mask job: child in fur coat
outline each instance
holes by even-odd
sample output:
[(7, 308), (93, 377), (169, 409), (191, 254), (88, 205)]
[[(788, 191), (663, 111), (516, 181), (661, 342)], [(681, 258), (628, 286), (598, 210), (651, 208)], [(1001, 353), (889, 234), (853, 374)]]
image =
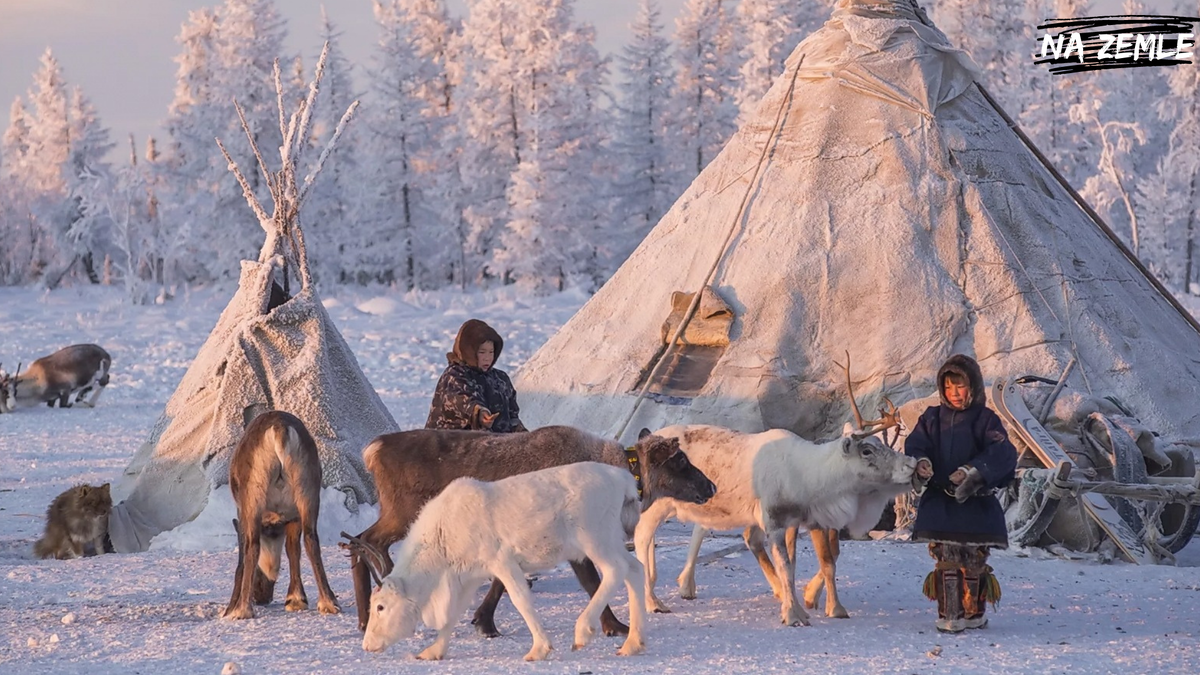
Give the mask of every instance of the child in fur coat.
[(501, 433), (527, 431), (520, 418), (515, 389), (507, 373), (494, 367), (505, 345), (502, 338), (489, 324), (477, 319), (470, 319), (460, 326), (452, 351), (447, 354), (448, 365), (437, 383), (425, 429), (440, 429), (488, 430)]
[(1017, 454), (998, 415), (986, 407), (986, 394), (980, 367), (974, 359), (964, 355), (953, 355), (940, 367), (937, 377), (941, 404), (927, 408), (906, 440), (904, 453), (918, 459), (917, 475), (929, 481), (919, 501), (912, 539), (929, 542), (930, 553), (936, 561), (935, 569), (925, 580), (924, 593), (938, 604), (937, 630), (951, 632), (986, 627), (985, 606), (1000, 600), (1000, 588), (987, 562), (990, 548), (1007, 548), (1008, 538), (1004, 513), (993, 491), (1008, 484), (1014, 476)]

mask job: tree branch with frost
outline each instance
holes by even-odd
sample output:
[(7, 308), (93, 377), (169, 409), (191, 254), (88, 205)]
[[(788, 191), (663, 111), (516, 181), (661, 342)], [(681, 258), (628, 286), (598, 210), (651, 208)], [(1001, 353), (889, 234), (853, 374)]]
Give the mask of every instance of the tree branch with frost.
[(1128, 154), (1135, 144), (1143, 146), (1146, 142), (1146, 135), (1138, 123), (1113, 120), (1105, 122), (1100, 120), (1098, 112), (1102, 104), (1099, 100), (1090, 104), (1076, 104), (1070, 108), (1070, 119), (1073, 123), (1094, 125), (1101, 141), (1102, 145), (1098, 169), (1115, 185), (1130, 220), (1132, 251), (1137, 256), (1139, 252), (1140, 236), (1138, 220), (1129, 191), (1125, 186), (1116, 163), (1118, 153)]

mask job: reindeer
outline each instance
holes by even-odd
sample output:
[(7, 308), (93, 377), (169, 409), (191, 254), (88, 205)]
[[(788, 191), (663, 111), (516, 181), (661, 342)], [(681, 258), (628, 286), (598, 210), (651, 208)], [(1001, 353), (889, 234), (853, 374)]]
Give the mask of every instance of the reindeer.
[[(626, 449), (616, 442), (571, 427), (551, 426), (530, 431), (505, 434), (471, 431), (422, 429), (381, 435), (363, 450), (364, 461), (374, 478), (379, 492), (380, 517), (372, 526), (342, 546), (350, 550), (360, 630), (366, 630), (369, 622), (370, 572), (367, 560), (378, 559), (381, 578), (393, 569), (387, 548), (407, 535), (421, 508), (456, 478), (467, 477), (491, 481), (546, 468), (584, 461), (598, 461), (634, 473), (643, 492), (643, 507), (657, 499), (669, 497), (690, 502), (696, 499), (664, 479), (671, 474), (687, 474), (706, 487), (701, 502), (712, 497), (716, 487), (692, 466), (676, 441), (660, 438), (643, 429), (635, 446)], [(497, 579), (475, 613), (473, 622), (480, 633), (490, 638), (499, 635), (494, 622), (495, 609), (506, 587)], [(593, 596), (600, 584), (600, 577), (592, 561), (582, 558), (569, 561), (582, 587)], [(600, 618), (605, 635), (626, 634), (629, 629), (606, 607)]]
[(552, 645), (538, 618), (529, 589), (524, 585), (524, 573), (549, 569), (564, 561), (587, 557), (605, 570), (602, 584), (575, 623), (573, 650), (585, 646), (596, 632), (600, 610), (623, 582), (628, 588), (630, 603), (630, 632), (618, 654), (631, 655), (644, 651), (643, 627), (645, 620), (641, 564), (626, 551), (625, 541), (632, 534), (640, 512), (639, 496), (633, 477), (623, 469), (593, 462), (582, 462), (521, 474), (490, 483), (463, 477), (455, 480), (424, 506), (400, 548), (395, 568), (381, 580), (371, 599), (371, 619), (362, 641), (365, 651), (382, 651), (395, 641), (412, 636), (419, 618), (439, 632), (436, 641), (417, 656), (422, 659), (442, 660), (454, 627), (479, 583), (491, 576), (503, 581), (532, 634), (534, 643), (524, 660), (544, 660)]
[[(11, 412), (18, 407), (28, 407), (44, 401), (51, 408), (57, 402), (60, 408), (72, 407), (71, 396), (75, 396), (74, 403), (94, 407), (100, 395), (109, 382), (110, 355), (100, 346), (93, 344), (79, 344), (69, 346), (33, 362), (24, 374), (19, 363), (16, 373), (10, 376), (0, 371), (0, 412)], [(90, 393), (90, 398), (83, 400)]]
[(695, 525), (687, 566), (679, 579), (682, 597), (695, 598), (694, 567), (700, 544), (708, 529), (744, 528), (745, 543), (755, 555), (775, 595), (782, 601), (782, 622), (792, 625), (809, 624), (807, 614), (794, 597), (795, 536), (798, 529), (809, 529), (821, 568), (806, 588), (806, 606), (813, 607), (823, 587), (827, 587), (826, 614), (831, 617), (849, 616), (838, 599), (835, 582), (839, 530), (848, 527), (853, 535), (861, 535), (876, 523), (889, 498), (912, 486), (916, 462), (885, 445), (875, 434), (900, 425), (893, 405), (877, 420), (863, 421), (851, 388), (849, 392), (858, 427), (842, 438), (816, 445), (786, 430), (776, 429), (752, 435), (706, 425), (671, 426), (655, 433), (677, 439), (696, 465), (718, 483), (717, 497), (700, 507), (661, 499), (644, 513), (635, 535), (635, 548), (646, 569), (648, 611), (670, 612), (652, 590), (657, 579), (652, 539), (658, 526), (672, 516)]
[(301, 534), (316, 580), (319, 594), (318, 607), (321, 614), (338, 614), (340, 609), (323, 567), (317, 528), (322, 471), (315, 441), (299, 419), (287, 412), (274, 411), (260, 414), (248, 426), (232, 457), (230, 468), (230, 488), (237, 506), (238, 518), (233, 522), (240, 544), (231, 600), (221, 616), (228, 619), (253, 618), (252, 602), (262, 605), (272, 602), (281, 560), (281, 549), (286, 541), (290, 579), (285, 605), (287, 612), (308, 609), (308, 601), (301, 581), (300, 564)]

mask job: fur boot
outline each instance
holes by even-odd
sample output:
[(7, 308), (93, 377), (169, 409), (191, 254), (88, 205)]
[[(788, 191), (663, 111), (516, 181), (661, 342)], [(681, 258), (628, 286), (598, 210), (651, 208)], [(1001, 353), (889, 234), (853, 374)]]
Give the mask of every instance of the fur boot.
[(1000, 600), (1000, 587), (989, 565), (983, 565), (962, 568), (963, 580), (963, 601), (965, 628), (985, 628), (989, 621), (985, 615), (987, 602), (994, 604)]

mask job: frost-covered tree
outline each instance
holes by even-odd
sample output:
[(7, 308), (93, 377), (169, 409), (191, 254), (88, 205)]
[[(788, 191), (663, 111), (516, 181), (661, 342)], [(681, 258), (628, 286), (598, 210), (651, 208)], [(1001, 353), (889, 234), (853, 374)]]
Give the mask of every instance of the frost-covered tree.
[(30, 130), (24, 103), (19, 95), (14, 100), (10, 108), (9, 125), (0, 141), (0, 154), (4, 159), (2, 169), (5, 174), (15, 175), (19, 173), (29, 148), (29, 138)]
[(222, 83), (218, 40), (219, 20), (215, 10), (201, 9), (190, 13), (177, 38), (182, 50), (174, 59), (177, 64), (175, 92), (164, 124), (167, 136), (164, 158), (149, 167), (153, 183), (158, 186), (159, 216), (162, 223), (169, 224), (177, 252), (188, 255), (163, 256), (161, 276), (170, 279), (214, 278), (220, 276), (211, 256), (215, 238), (218, 242), (223, 233), (215, 233), (217, 185), (229, 179), (214, 140), (217, 136), (227, 136), (233, 111)]
[(66, 185), (64, 170), (70, 151), (70, 127), (68, 117), (68, 93), (61, 69), (51, 50), (47, 48), (40, 60), (40, 67), (34, 74), (34, 83), (27, 95), (31, 112), (26, 116), (28, 123), (27, 148), (25, 152), (27, 177), (36, 190), (43, 192), (65, 193)]
[(595, 48), (594, 29), (575, 22), (571, 0), (548, 0), (539, 6), (525, 5), (520, 13), (522, 29), (514, 35), (512, 44), (517, 66), (512, 95), (516, 105), (518, 158), (516, 170), (509, 176), (501, 244), (492, 261), (495, 274), (506, 281), (516, 281), (538, 292), (560, 289), (573, 282), (592, 288), (604, 274), (607, 264), (597, 248), (606, 231), (602, 196), (608, 191), (605, 177), (596, 174), (604, 121), (597, 104), (607, 67)]
[[(1182, 66), (1168, 69), (1169, 95), (1163, 98), (1158, 110), (1162, 119), (1173, 125), (1168, 137), (1168, 148), (1154, 171), (1140, 180), (1138, 186), (1139, 203), (1145, 235), (1143, 259), (1165, 282), (1188, 293), (1200, 294), (1197, 241), (1200, 227), (1200, 154), (1195, 149), (1200, 146), (1200, 70)], [(1176, 12), (1183, 14), (1186, 10), (1180, 7)]]
[(39, 240), (32, 267), (40, 282), (48, 287), (56, 287), (76, 262), (74, 246), (67, 236), (76, 211), (69, 194), (68, 169), (71, 147), (71, 132), (68, 114), (68, 92), (61, 69), (51, 50), (47, 49), (34, 76), (34, 82), (26, 97), (29, 103), (27, 147), (23, 163), (23, 171), (29, 196), (30, 213), (38, 233)]
[(615, 218), (618, 228), (617, 245), (613, 256), (622, 261), (667, 211), (678, 195), (678, 146), (680, 139), (670, 113), (675, 77), (669, 41), (663, 34), (661, 14), (657, 0), (641, 0), (637, 17), (630, 26), (630, 41), (617, 58), (620, 79), (615, 114), (616, 125), (611, 149), (619, 170), (614, 180)]
[(461, 28), (460, 22), (449, 15), (445, 0), (395, 0), (396, 7), (408, 20), (413, 49), (420, 59), (420, 83), (417, 90), (418, 97), (429, 104), (432, 112), (447, 114), (451, 112), (454, 104), (454, 89), (461, 80), (462, 75), (457, 58), (457, 37)]
[(107, 228), (95, 226), (82, 217), (80, 202), (80, 193), (87, 188), (87, 184), (95, 179), (109, 175), (111, 167), (105, 156), (115, 146), (109, 139), (109, 131), (101, 123), (94, 107), (79, 87), (74, 87), (71, 92), (69, 106), (69, 153), (64, 169), (68, 198), (68, 220), (66, 238), (72, 243), (73, 259), (78, 261), (91, 283), (99, 283), (98, 263), (103, 260), (103, 250), (110, 236)]
[(454, 123), (455, 85), (452, 77), (454, 24), (440, 0), (391, 0), (374, 4), (380, 37), (370, 77), (372, 108), (367, 120), (368, 147), (372, 149), (365, 162), (367, 192), (363, 218), (359, 218), (358, 255), (351, 278), (400, 283), (404, 288), (441, 286), (456, 277), (461, 283), (464, 251)]
[(80, 202), (81, 222), (91, 229), (103, 229), (109, 232), (115, 262), (114, 281), (119, 281), (125, 289), (127, 297), (133, 304), (144, 304), (156, 297), (162, 296), (161, 290), (156, 292), (155, 286), (162, 281), (157, 278), (157, 261), (162, 259), (163, 253), (158, 247), (156, 232), (157, 226), (150, 174), (138, 162), (133, 139), (130, 135), (130, 163), (122, 168), (102, 174), (88, 174), (77, 192)]
[(739, 87), (740, 47), (736, 39), (738, 33), (731, 0), (688, 0), (676, 22), (677, 89), (675, 107), (680, 130), (683, 138), (683, 178), (690, 182), (716, 155), (735, 131), (738, 112), (736, 97)]
[[(286, 27), (272, 0), (227, 0), (218, 12), (219, 23), (216, 36), (217, 78), (216, 102), (223, 104), (224, 122), (218, 135), (238, 166), (255, 166), (257, 162), (232, 106), (233, 99), (241, 106), (256, 146), (266, 149), (279, 148), (282, 144), (274, 77), (275, 60), (284, 65), (291, 61), (283, 52)], [(213, 219), (207, 225), (205, 235), (209, 240), (223, 239), (214, 252), (214, 274), (235, 280), (240, 275), (240, 260), (256, 257), (264, 236), (262, 228), (246, 208), (242, 190), (228, 175), (225, 162), (212, 157), (214, 172), (205, 178), (216, 186)], [(250, 172), (247, 178), (261, 202), (267, 198), (268, 193), (257, 172)], [(217, 153), (214, 141), (210, 153)]]
[[(286, 74), (291, 59), (281, 52), (286, 29), (271, 0), (227, 0), (217, 9), (192, 12), (177, 38), (181, 45), (176, 88), (166, 124), (168, 140), (166, 157), (160, 170), (166, 172), (170, 195), (163, 195), (161, 216), (186, 242), (190, 256), (181, 256), (179, 273), (186, 277), (238, 279), (241, 259), (257, 255), (264, 232), (245, 207), (241, 189), (230, 177), (214, 140), (220, 138), (239, 165), (257, 165), (234, 108), (234, 99), (241, 105), (258, 148), (277, 148), (282, 143), (274, 83), (274, 63), (277, 58)], [(260, 199), (266, 199), (266, 190), (258, 173), (247, 176)]]
[(783, 71), (784, 63), (802, 39), (822, 24), (830, 15), (832, 2), (828, 0), (742, 0), (737, 8), (737, 24), (744, 39), (741, 55), (740, 83), (736, 96), (742, 119), (753, 112), (761, 98)]
[(523, 57), (517, 44), (525, 28), (517, 0), (475, 0), (468, 4), (468, 14), (463, 24), (460, 47), (463, 78), (460, 90), (458, 113), (461, 144), (461, 168), (466, 254), (464, 277), (480, 283), (497, 273), (487, 267), (500, 243), (500, 232), (510, 218), (507, 193), (521, 159), (524, 117), (517, 84)]
[(1143, 131), (1137, 123), (1101, 118), (1101, 103), (1097, 101), (1090, 105), (1081, 103), (1071, 108), (1070, 114), (1072, 123), (1090, 126), (1101, 147), (1101, 151), (1096, 174), (1088, 178), (1080, 192), (1081, 196), (1099, 212), (1112, 212), (1112, 206), (1119, 204), (1122, 208), (1122, 223), (1126, 226), (1117, 230), (1128, 234), (1128, 242), (1134, 254), (1138, 256), (1140, 247), (1140, 231), (1136, 212), (1134, 208), (1132, 192), (1135, 188), (1129, 179), (1130, 155), (1134, 147), (1143, 145), (1146, 139)]
[(17, 284), (30, 280), (34, 272), (32, 264), (38, 244), (37, 232), (32, 226), (32, 216), (28, 202), (30, 193), (24, 166), (29, 146), (29, 124), (23, 100), (18, 95), (10, 108), (9, 126), (0, 140), (0, 284)]
[(463, 215), (464, 203), (461, 164), (462, 133), (457, 123), (459, 88), (463, 77), (460, 50), (461, 22), (449, 15), (445, 0), (397, 0), (409, 19), (414, 49), (420, 61), (419, 85), (415, 94), (426, 103), (422, 111), (426, 119), (427, 149), (422, 161), (422, 175), (426, 182), (426, 206), (432, 209), (428, 221), (423, 218), (414, 243), (417, 284), (423, 287), (435, 287), (451, 282), (462, 288), (466, 286), (467, 228)]
[(94, 108), (79, 88), (68, 89), (57, 61), (49, 49), (44, 53), (25, 102), (18, 97), (12, 108), (10, 125), (3, 137), (3, 152), (7, 159), (2, 173), (9, 199), (4, 209), (4, 232), (0, 237), (5, 243), (5, 281), (37, 281), (47, 288), (55, 288), (70, 274), (84, 276), (94, 283), (99, 281), (92, 251), (103, 242), (105, 232), (85, 229), (80, 224), (79, 198), (76, 193), (86, 176), (108, 171), (104, 156), (112, 146)]
[(421, 230), (432, 228), (436, 207), (429, 202), (438, 198), (429, 189), (427, 153), (438, 139), (431, 137), (429, 109), (440, 104), (422, 99), (421, 93), (427, 90), (432, 66), (415, 49), (412, 19), (400, 2), (375, 2), (374, 10), (379, 29), (379, 39), (370, 75), (371, 111), (367, 118), (367, 147), (373, 148), (364, 165), (366, 198), (364, 212), (348, 251), (347, 280), (398, 283), (409, 290), (418, 284), (417, 242), (421, 240)]

